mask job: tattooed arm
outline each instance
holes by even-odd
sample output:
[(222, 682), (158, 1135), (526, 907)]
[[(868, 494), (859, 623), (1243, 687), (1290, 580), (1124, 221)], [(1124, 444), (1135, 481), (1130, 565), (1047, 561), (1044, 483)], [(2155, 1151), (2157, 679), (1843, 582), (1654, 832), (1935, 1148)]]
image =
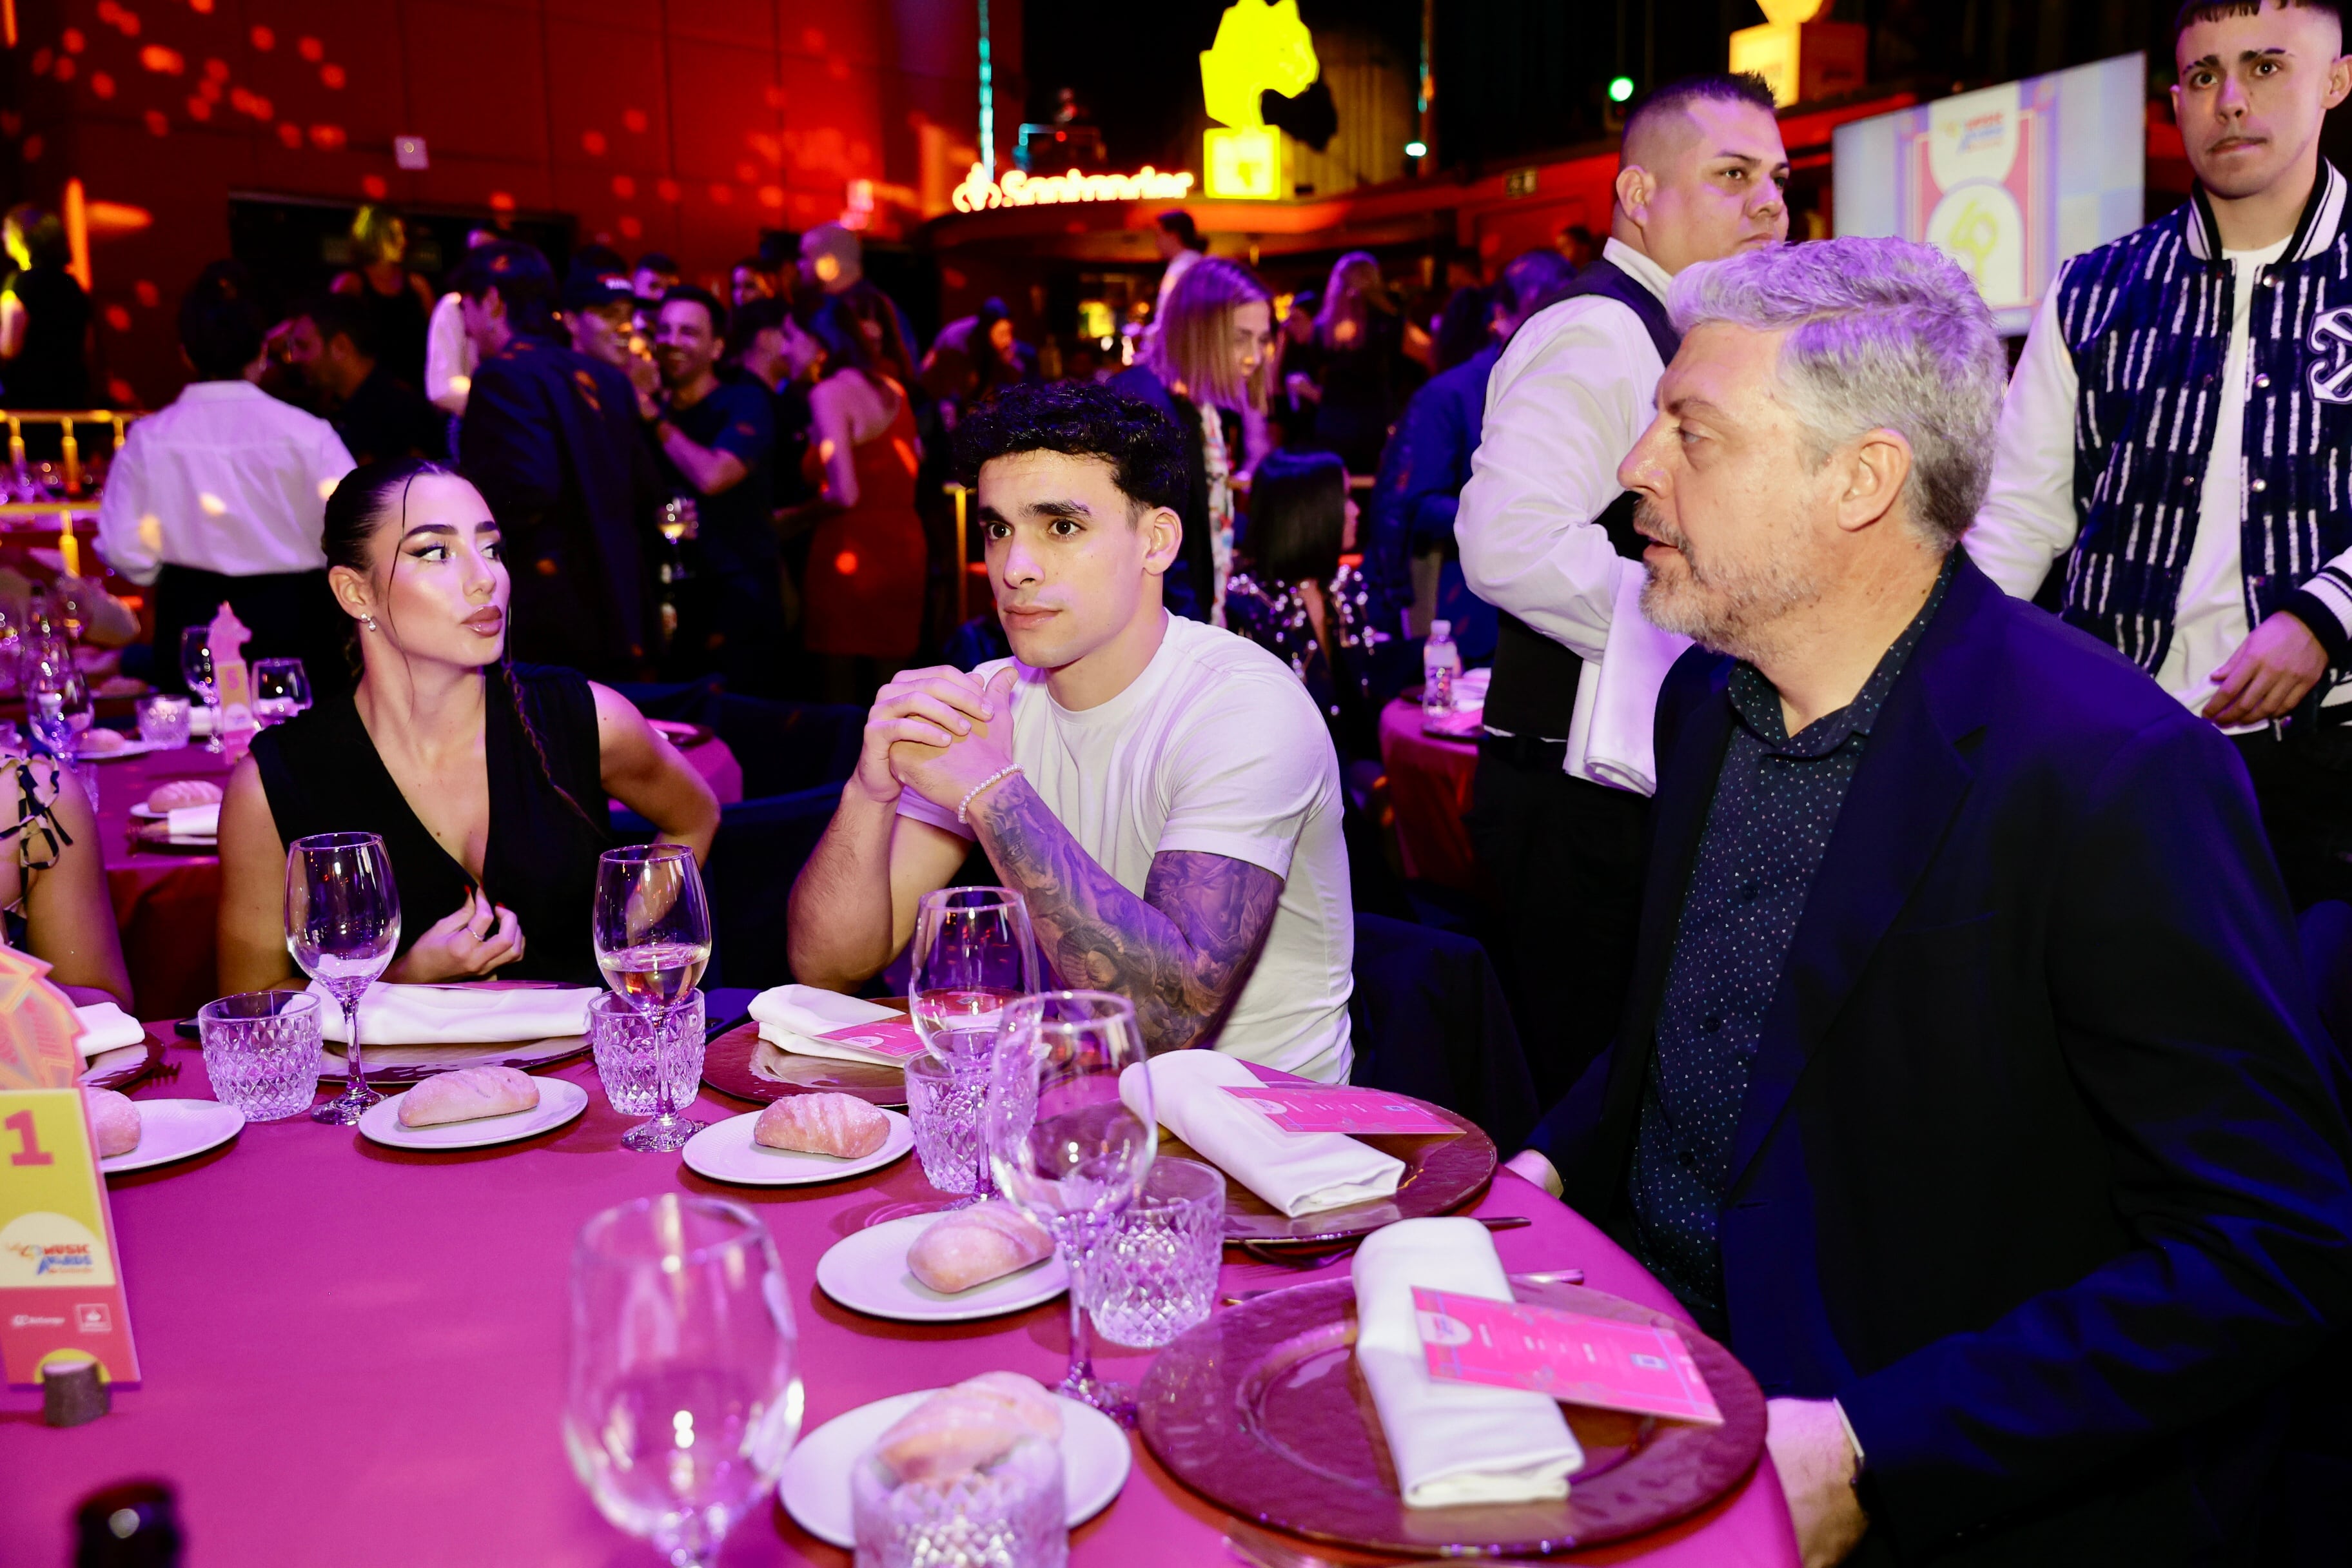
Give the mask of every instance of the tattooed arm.
[(1132, 1000), (1146, 1047), (1153, 1052), (1201, 1045), (1213, 1037), (1263, 948), (1285, 879), (1249, 862), (1213, 853), (1169, 850), (1156, 854), (1140, 899), (1118, 882), (1083, 849), (1022, 776), (1014, 775), (983, 792), (969, 814), (1001, 875), (1024, 893), (1040, 942), (1065, 985), (1112, 991)]

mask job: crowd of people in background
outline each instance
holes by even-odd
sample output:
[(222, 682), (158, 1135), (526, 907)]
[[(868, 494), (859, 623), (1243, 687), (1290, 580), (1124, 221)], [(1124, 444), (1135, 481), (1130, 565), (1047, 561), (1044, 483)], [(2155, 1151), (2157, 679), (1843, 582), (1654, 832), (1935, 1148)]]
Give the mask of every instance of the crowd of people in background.
[[(860, 237), (839, 225), (766, 237), (723, 276), (691, 282), (670, 255), (576, 247), (559, 273), (543, 253), (487, 223), (470, 228), (436, 280), (419, 269), (409, 225), (386, 206), (360, 209), (342, 245), (350, 263), (313, 294), (290, 302), (236, 262), (215, 262), (195, 281), (178, 313), (182, 345), (197, 379), (118, 468), (100, 547), (134, 581), (227, 597), (258, 629), (264, 645), (306, 649), (331, 627), (320, 559), (304, 544), (256, 552), (251, 541), (315, 538), (319, 501), (295, 475), (400, 458), (455, 465), (499, 507), (519, 573), (524, 657), (615, 678), (722, 679), (731, 690), (849, 702), (869, 698), (896, 668), (940, 655), (963, 665), (1006, 647), (983, 595), (959, 591), (949, 438), (959, 422), (1010, 388), (1057, 380), (1108, 383), (1175, 417), (1188, 442), (1183, 555), (1167, 587), (1176, 613), (1223, 624), (1230, 583), (1244, 567), (1257, 622), (1265, 605), (1329, 601), (1340, 651), (1317, 632), (1316, 658), (1353, 669), (1349, 751), (1368, 760), (1360, 708), (1393, 696), (1432, 618), (1451, 618), (1468, 656), (1493, 650), (1492, 613), (1469, 597), (1451, 542), (1451, 507), (1475, 446), (1484, 372), (1528, 307), (1575, 275), (1570, 259), (1590, 235), (1497, 264), (1467, 252), (1391, 274), (1366, 251), (1286, 292), (1234, 257), (1219, 256), (1181, 211), (1160, 215), (1158, 288), (1109, 344), (1026, 340), (1003, 299), (991, 297), (921, 342), (901, 304), (866, 276)], [(0, 301), (0, 401), (9, 407), (91, 407), (89, 308), (55, 217), (27, 206), (8, 214), (4, 235), (12, 270)], [(1321, 560), (1297, 548), (1249, 546), (1254, 478), (1271, 454), (1327, 456), (1350, 515), (1365, 511), (1341, 554), (1309, 578), (1269, 577)], [(179, 465), (156, 460), (201, 404), (244, 404), (238, 383), (306, 420), (273, 412), (250, 423), (261, 466), (279, 476), (271, 499), (214, 483), (215, 460)], [(215, 551), (205, 523), (173, 528), (167, 545), (142, 545), (142, 519), (221, 519), (211, 531), (240, 542)], [(152, 677), (168, 689), (180, 680), (160, 656)]]

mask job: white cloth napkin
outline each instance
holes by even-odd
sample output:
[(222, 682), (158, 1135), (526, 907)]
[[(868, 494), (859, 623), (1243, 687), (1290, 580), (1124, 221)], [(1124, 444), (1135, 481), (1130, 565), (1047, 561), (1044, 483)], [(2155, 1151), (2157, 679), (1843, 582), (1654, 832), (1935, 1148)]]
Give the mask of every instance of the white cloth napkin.
[(1513, 1296), (1488, 1232), (1473, 1219), (1455, 1217), (1404, 1219), (1373, 1232), (1359, 1247), (1351, 1263), (1360, 1324), (1355, 1353), (1381, 1420), (1408, 1508), (1511, 1503), (1563, 1498), (1584, 1457), (1556, 1401), (1538, 1392), (1434, 1380), (1429, 1375), (1412, 1294), (1415, 1286), (1507, 1302)]
[(1639, 600), (1647, 573), (1639, 562), (1619, 562), (1613, 608), (1602, 658), (1583, 661), (1563, 764), (1570, 774), (1647, 797), (1655, 794), (1654, 723), (1659, 691), (1673, 665), (1692, 644), (1692, 639), (1659, 629), (1642, 614)]
[(215, 802), (201, 805), (171, 809), (166, 816), (167, 831), (173, 837), (217, 837), (221, 807), (220, 803)]
[[(548, 988), (493, 989), (476, 984), (404, 984), (376, 982), (362, 996), (359, 1025), (366, 1046), (449, 1045), (533, 1040), (585, 1035), (588, 1005), (604, 992), (593, 988)], [(320, 999), (323, 1034), (327, 1039), (348, 1043), (341, 1005), (324, 987), (313, 981), (308, 991)]]
[(749, 1004), (748, 1013), (760, 1026), (760, 1038), (791, 1053), (890, 1067), (904, 1067), (904, 1059), (843, 1042), (818, 1038), (824, 1034), (849, 1026), (895, 1020), (905, 1016), (898, 1011), (869, 1001), (801, 984), (788, 984), (763, 991)]
[(1225, 1087), (1262, 1088), (1262, 1081), (1235, 1058), (1206, 1048), (1171, 1051), (1126, 1069), (1121, 1078), (1122, 1099), (1140, 1115), (1133, 1079), (1148, 1070), (1156, 1119), (1202, 1156), (1289, 1217), (1294, 1217), (1394, 1195), (1406, 1167), (1402, 1162), (1344, 1134), (1291, 1132), (1275, 1125), (1263, 1112), (1223, 1091)]
[(101, 1052), (140, 1044), (146, 1037), (143, 1026), (111, 1002), (76, 1006), (84, 1031), (78, 1043), (82, 1055), (86, 1059)]

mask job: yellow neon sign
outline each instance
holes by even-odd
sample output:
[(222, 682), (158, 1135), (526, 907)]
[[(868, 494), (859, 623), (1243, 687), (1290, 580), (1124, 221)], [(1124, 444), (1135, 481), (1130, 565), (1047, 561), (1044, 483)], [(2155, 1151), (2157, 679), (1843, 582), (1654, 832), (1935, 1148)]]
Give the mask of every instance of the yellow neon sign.
[(1309, 31), (1298, 16), (1297, 0), (1237, 0), (1222, 16), (1212, 48), (1200, 55), (1205, 109), (1210, 118), (1233, 128), (1251, 128), (1264, 125), (1259, 95), (1269, 88), (1284, 97), (1295, 97), (1316, 80), (1320, 69)]

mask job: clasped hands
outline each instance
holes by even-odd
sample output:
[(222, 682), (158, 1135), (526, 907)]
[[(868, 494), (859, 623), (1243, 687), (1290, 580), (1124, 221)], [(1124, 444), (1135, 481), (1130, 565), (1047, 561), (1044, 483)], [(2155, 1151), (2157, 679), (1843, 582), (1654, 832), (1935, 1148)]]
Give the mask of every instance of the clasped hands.
[(415, 943), (383, 974), (385, 981), (399, 984), (419, 984), (484, 977), (524, 956), (525, 942), (519, 921), (510, 910), (495, 905), (484, 890), (471, 888), (458, 908), (420, 934)]
[(878, 805), (893, 803), (906, 787), (950, 811), (955, 809), (968, 793), (1012, 763), (1007, 737), (1001, 728), (992, 734), (992, 722), (1008, 715), (1017, 672), (1009, 665), (984, 686), (972, 675), (948, 666), (901, 672), (882, 689), (868, 716), (855, 784)]

